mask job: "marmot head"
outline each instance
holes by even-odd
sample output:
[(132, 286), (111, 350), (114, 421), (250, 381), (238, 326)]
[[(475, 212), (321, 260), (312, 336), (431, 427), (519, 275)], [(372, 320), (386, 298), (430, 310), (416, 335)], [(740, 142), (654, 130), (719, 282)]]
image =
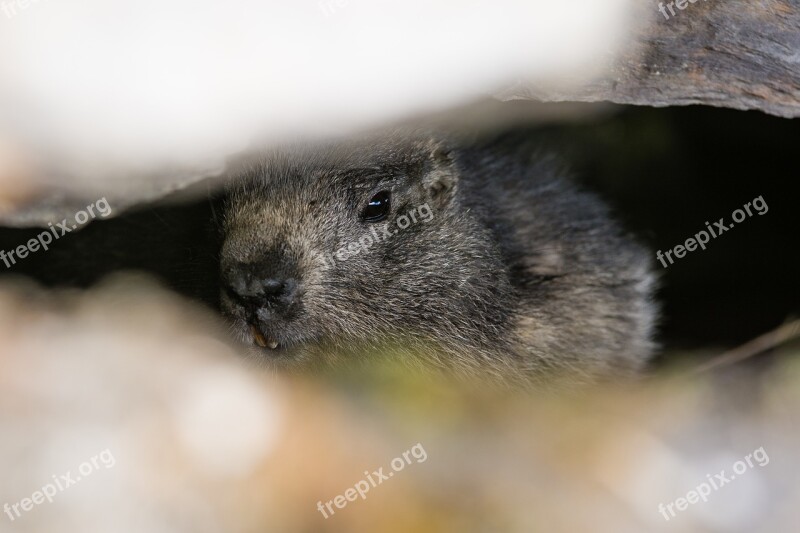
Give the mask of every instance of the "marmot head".
[(459, 174), (453, 154), (441, 143), (430, 139), (399, 142), (385, 139), (372, 142), (274, 152), (243, 171), (230, 187), (225, 210), (221, 264), (223, 309), (232, 321), (236, 337), (252, 346), (252, 351), (282, 365), (330, 362), (314, 360), (338, 357), (330, 354), (353, 345), (380, 346), (383, 341), (429, 343), (446, 348), (453, 343), (477, 346), (495, 344), (502, 335), (511, 296), (506, 273), (489, 233), (458, 203)]

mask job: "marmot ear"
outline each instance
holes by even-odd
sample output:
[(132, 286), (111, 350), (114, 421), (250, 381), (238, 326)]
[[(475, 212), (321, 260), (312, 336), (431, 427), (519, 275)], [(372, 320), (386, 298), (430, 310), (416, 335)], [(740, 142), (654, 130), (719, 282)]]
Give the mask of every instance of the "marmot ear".
[(455, 193), (458, 181), (458, 174), (451, 150), (441, 143), (434, 141), (430, 145), (430, 156), (422, 177), (422, 183), (431, 201), (438, 207), (444, 207), (451, 201)]

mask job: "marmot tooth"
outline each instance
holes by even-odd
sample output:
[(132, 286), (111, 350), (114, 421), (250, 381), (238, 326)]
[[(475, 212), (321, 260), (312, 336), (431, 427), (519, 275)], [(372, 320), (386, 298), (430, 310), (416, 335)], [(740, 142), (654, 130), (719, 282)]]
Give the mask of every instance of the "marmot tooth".
[[(256, 325), (251, 325), (250, 327), (251, 333), (257, 345), (263, 348), (267, 346), (268, 344), (267, 340)], [(272, 341), (269, 346), (274, 349), (273, 343), (277, 346), (277, 344)]]

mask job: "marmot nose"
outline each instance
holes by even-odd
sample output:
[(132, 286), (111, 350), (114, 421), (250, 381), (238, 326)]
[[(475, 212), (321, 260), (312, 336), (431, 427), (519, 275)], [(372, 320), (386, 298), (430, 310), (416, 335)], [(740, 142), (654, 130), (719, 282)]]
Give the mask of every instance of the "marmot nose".
[(262, 278), (246, 270), (238, 269), (228, 277), (227, 284), (230, 294), (241, 303), (251, 307), (260, 307), (266, 304), (289, 306), (294, 300), (296, 295), (297, 281), (291, 278)]

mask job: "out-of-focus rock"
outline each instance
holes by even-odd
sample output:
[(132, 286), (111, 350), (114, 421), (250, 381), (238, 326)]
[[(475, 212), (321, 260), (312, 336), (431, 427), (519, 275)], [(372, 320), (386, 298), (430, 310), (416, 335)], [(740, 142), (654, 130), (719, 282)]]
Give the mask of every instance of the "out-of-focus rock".
[[(0, 290), (0, 455), (0, 504), (10, 504), (0, 516), (0, 531), (168, 531), (172, 532), (417, 531), (793, 531), (796, 524), (800, 438), (795, 422), (800, 402), (800, 366), (790, 358), (760, 379), (721, 372), (693, 378), (676, 372), (637, 383), (608, 384), (589, 389), (524, 393), (458, 387), (386, 372), (315, 379), (275, 376), (241, 360), (216, 319), (139, 278), (119, 278), (88, 292), (42, 292), (34, 287), (6, 282)], [(674, 502), (716, 478), (722, 469), (728, 481), (691, 504)], [(658, 505), (676, 512), (666, 521)]]
[(46, 224), (101, 196), (113, 199), (120, 207), (148, 201), (178, 187), (221, 172), (229, 158), (254, 145), (258, 147), (302, 136), (337, 136), (456, 107), (497, 92), (522, 77), (569, 87), (601, 73), (630, 29), (632, 0), (607, 0), (601, 4), (590, 0), (498, 0), (494, 2), (454, 2), (450, 0), (361, 0), (288, 3), (274, 0), (240, 0), (224, 3), (194, 0), (122, 2), (61, 0), (57, 2), (6, 1), (0, 9), (0, 135), (8, 136), (40, 159), (35, 184), (47, 193), (12, 213), (0, 213), (0, 222), (11, 225)]

